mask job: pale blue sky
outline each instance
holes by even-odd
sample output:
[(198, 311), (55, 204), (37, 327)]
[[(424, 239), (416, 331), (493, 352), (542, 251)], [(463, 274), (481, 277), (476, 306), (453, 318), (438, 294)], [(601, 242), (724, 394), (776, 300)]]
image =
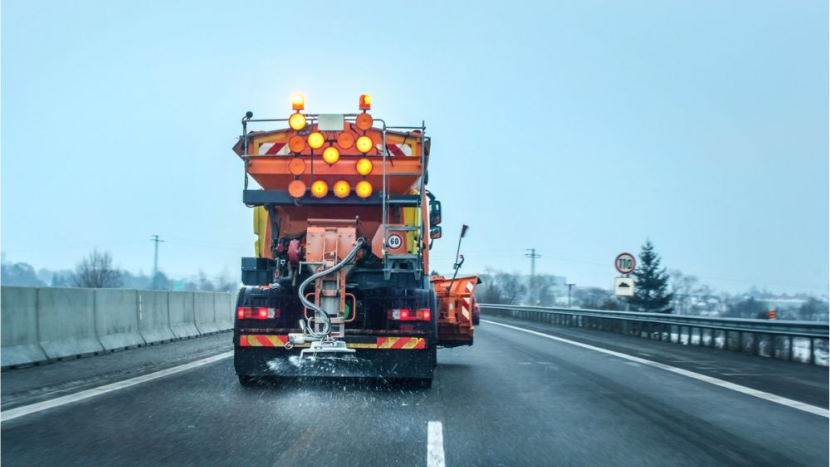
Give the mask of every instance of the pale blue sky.
[(718, 289), (737, 292), (755, 284), (779, 291), (824, 293), (828, 285), (828, 10), (827, 1), (731, 1), (429, 2), (122, 2), (6, 0), (2, 6), (2, 248), (9, 260), (31, 262), (35, 267), (68, 268), (94, 246), (111, 251), (120, 266), (135, 271), (152, 269), (152, 234), (162, 235), (161, 268), (175, 276), (238, 270), (238, 257), (252, 254), (251, 212), (241, 204), (242, 166), (230, 149), (240, 131), (239, 120), (247, 109), (259, 116), (286, 117), (292, 92), (305, 92), (308, 111), (355, 111), (359, 93), (372, 94), (374, 115), (399, 125), (426, 122), (434, 143), (430, 187), (444, 203), (444, 238), (436, 248), (434, 268), (449, 271), (461, 222), (472, 226), (463, 248), (468, 273), (489, 267), (527, 271), (526, 247), (539, 250), (538, 271), (563, 275), (580, 285), (611, 286), (615, 254), (638, 249), (647, 236), (653, 240), (666, 266), (694, 274)]

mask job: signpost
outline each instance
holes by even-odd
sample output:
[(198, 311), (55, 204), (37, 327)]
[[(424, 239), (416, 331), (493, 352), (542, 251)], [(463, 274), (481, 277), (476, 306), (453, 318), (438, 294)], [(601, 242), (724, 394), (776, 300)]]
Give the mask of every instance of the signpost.
[(615, 259), (614, 265), (616, 270), (624, 276), (615, 278), (614, 292), (616, 296), (634, 296), (634, 279), (627, 276), (636, 269), (636, 258), (631, 253), (620, 253)]

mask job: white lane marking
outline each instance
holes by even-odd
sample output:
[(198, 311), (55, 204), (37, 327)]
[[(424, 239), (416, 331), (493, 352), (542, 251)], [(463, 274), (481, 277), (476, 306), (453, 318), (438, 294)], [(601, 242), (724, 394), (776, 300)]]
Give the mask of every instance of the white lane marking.
[(233, 350), (182, 365), (136, 377), (56, 398), (0, 412), (0, 421), (4, 422), (45, 410), (84, 400), (118, 390), (178, 373), (205, 365), (233, 356)]
[(428, 467), (445, 467), (445, 463), (443, 441), (443, 436), (442, 423), (438, 421), (428, 421), (427, 464)]
[(792, 408), (824, 417), (830, 419), (830, 412), (826, 409), (797, 401), (723, 380), (653, 361), (605, 349), (582, 343), (514, 326), (487, 320), (481, 320), (488, 323), (524, 332), (557, 341), (588, 349), (668, 371), (721, 387), (769, 401)]

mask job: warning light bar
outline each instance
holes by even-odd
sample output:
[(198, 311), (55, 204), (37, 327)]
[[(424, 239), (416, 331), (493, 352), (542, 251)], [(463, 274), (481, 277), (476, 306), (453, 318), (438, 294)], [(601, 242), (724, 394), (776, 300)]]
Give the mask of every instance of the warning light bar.
[(431, 309), (421, 309), (413, 310), (404, 308), (402, 309), (395, 309), (389, 310), (387, 316), (389, 320), (410, 321), (430, 321), (431, 317)]
[(237, 319), (272, 319), (280, 317), (280, 312), (279, 308), (257, 307), (239, 307), (237, 310)]

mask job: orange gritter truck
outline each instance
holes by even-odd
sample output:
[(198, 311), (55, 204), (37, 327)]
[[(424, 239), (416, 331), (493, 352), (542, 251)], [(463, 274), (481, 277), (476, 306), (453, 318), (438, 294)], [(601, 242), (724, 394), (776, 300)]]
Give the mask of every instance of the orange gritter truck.
[[(392, 126), (372, 117), (370, 95), (360, 95), (357, 114), (305, 114), (305, 97), (295, 94), (289, 118), (255, 119), (249, 111), (242, 120), (243, 133), (233, 150), (244, 162), (243, 202), (254, 210), (255, 256), (242, 258), (242, 288), (239, 292), (234, 327), (234, 363), (241, 385), (254, 384), (260, 377), (363, 377), (407, 380), (429, 387), (435, 374), (437, 346), (472, 345), (474, 332), (472, 306), (477, 277), (429, 277), (429, 254), (433, 241), (441, 237), (441, 204), (427, 188), (430, 138), (425, 135), (425, 125), (414, 127)], [(253, 125), (281, 127), (276, 129), (252, 130)], [(248, 187), (252, 178), (260, 187)]]

